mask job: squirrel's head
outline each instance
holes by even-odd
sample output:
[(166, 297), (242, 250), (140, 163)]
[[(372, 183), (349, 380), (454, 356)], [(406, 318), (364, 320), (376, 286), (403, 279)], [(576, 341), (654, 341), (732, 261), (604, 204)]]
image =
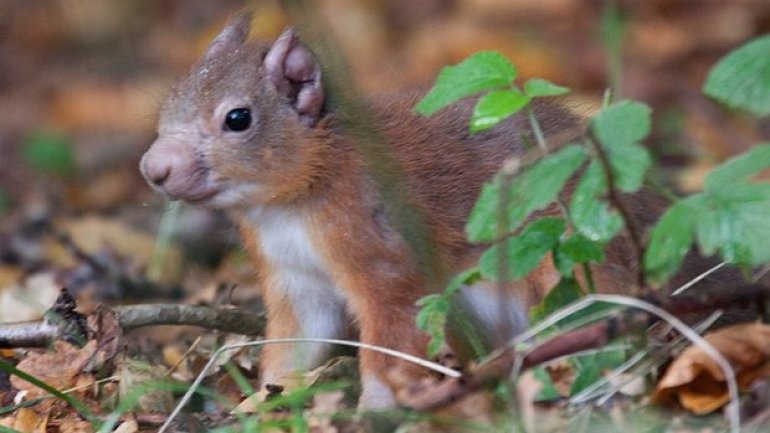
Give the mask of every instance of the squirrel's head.
[(298, 38), (292, 29), (287, 30), (271, 44), (249, 40), (251, 15), (243, 14), (233, 18), (225, 29), (214, 39), (201, 60), (184, 79), (179, 82), (164, 104), (160, 114), (158, 137), (142, 158), (140, 168), (148, 183), (174, 200), (183, 200), (218, 207), (236, 207), (278, 201), (291, 184), (314, 176), (309, 171), (317, 162), (309, 138), (318, 133), (317, 126), (324, 114), (324, 94), (321, 79), (321, 67), (311, 51)]

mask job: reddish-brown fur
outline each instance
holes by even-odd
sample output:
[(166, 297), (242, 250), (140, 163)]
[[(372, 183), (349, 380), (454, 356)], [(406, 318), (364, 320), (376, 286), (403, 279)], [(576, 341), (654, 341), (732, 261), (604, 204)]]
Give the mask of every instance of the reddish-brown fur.
[[(229, 209), (235, 214), (262, 285), (268, 313), (268, 339), (304, 336), (343, 337), (351, 318), (364, 342), (424, 356), (427, 337), (415, 327), (416, 300), (440, 288), (453, 274), (444, 275), (442, 280), (429, 282), (395, 221), (393, 210), (383, 197), (356, 136), (341, 126), (333, 111), (301, 121), (288, 98), (266, 78), (262, 61), (271, 46), (245, 40), (248, 24), (242, 17), (223, 32), (197, 67), (176, 88), (162, 110), (158, 138), (142, 160), (142, 169), (149, 182), (171, 197)], [(464, 224), (483, 183), (493, 176), (507, 157), (523, 153), (523, 137), (532, 138), (523, 118), (515, 117), (490, 131), (469, 135), (467, 124), (473, 101), (464, 101), (427, 118), (411, 112), (420, 95), (413, 94), (371, 101), (372, 126), (380, 135), (394, 166), (384, 168), (403, 182), (408, 202), (423, 216), (434, 242), (435, 256), (443, 268), (457, 273), (475, 262), (482, 248), (465, 242)], [(360, 363), (364, 382), (362, 405), (374, 408), (394, 404), (383, 385), (395, 369), (408, 377), (425, 374), (392, 358), (362, 350)], [(274, 381), (295, 367), (309, 367), (323, 359), (323, 352), (306, 352), (297, 359), (294, 345), (269, 345), (261, 356), (263, 380)], [(581, 134), (578, 118), (560, 106), (540, 104), (535, 108), (548, 138), (555, 143)], [(508, 287), (513, 307), (531, 304), (558, 279), (550, 259), (526, 279)], [(222, 119), (227, 110), (244, 105), (251, 108), (255, 126), (241, 134), (222, 130)], [(494, 335), (494, 324), (500, 317), (487, 318), (486, 335), (491, 343), (502, 341), (510, 335)], [(482, 286), (471, 289), (469, 299), (490, 289)], [(596, 277), (602, 281), (612, 277), (612, 271)], [(305, 322), (319, 316), (318, 325)], [(313, 289), (312, 282), (329, 287)]]

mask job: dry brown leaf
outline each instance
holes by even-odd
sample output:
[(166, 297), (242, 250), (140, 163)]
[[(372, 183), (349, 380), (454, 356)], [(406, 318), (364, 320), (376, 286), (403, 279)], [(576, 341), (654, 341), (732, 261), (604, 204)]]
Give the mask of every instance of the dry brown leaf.
[(88, 327), (93, 333), (93, 337), (96, 341), (97, 345), (97, 349), (95, 359), (95, 364), (101, 366), (106, 363), (111, 363), (124, 347), (123, 342), (123, 331), (119, 324), (117, 312), (103, 305), (99, 305), (94, 313), (88, 316)]
[(41, 433), (45, 432), (48, 421), (48, 415), (42, 416), (34, 410), (29, 408), (21, 408), (14, 411), (10, 416), (0, 419), (0, 426), (7, 427), (23, 433)]
[(94, 432), (93, 426), (88, 422), (82, 419), (75, 413), (70, 413), (62, 418), (57, 420), (60, 421), (59, 430), (60, 433), (90, 433)]
[[(166, 380), (166, 369), (158, 367), (154, 365), (129, 359), (124, 359), (119, 365), (117, 374), (119, 377), (119, 394), (121, 400), (125, 400), (133, 396), (136, 391), (140, 386), (157, 381), (161, 381)], [(155, 412), (166, 413), (171, 411), (174, 406), (173, 392), (159, 388), (157, 389), (150, 389), (142, 393), (137, 400), (138, 409), (144, 412)]]
[[(703, 414), (714, 411), (726, 403), (729, 399), (724, 373), (716, 362), (698, 347), (691, 346), (682, 353), (671, 365), (657, 386), (655, 398), (661, 400), (675, 395), (683, 406), (694, 413)], [(766, 377), (770, 371), (767, 367), (770, 363), (770, 326), (758, 323), (750, 323), (727, 327), (706, 335), (705, 339), (728, 360), (736, 372), (738, 382), (742, 389), (748, 386), (759, 377)]]
[[(57, 341), (54, 346), (54, 350), (40, 353), (36, 352), (31, 353), (18, 364), (17, 368), (43, 381), (57, 389), (64, 390), (73, 387), (94, 355), (96, 347), (96, 342), (92, 341), (82, 348), (78, 348), (67, 343)], [(47, 392), (16, 376), (11, 376), (11, 383), (14, 388), (23, 391), (28, 391), (27, 398), (31, 399), (46, 396)]]
[(343, 391), (339, 390), (325, 393), (320, 393), (313, 396), (313, 403), (310, 409), (306, 411), (305, 416), (308, 421), (308, 426), (313, 432), (320, 433), (338, 433), (339, 431), (333, 420), (333, 415), (347, 409), (344, 403), (345, 396)]

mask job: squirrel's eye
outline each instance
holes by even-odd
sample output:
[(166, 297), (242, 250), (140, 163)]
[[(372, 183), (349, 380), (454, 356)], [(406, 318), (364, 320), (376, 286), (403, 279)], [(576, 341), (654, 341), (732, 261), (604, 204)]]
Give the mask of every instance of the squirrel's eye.
[(229, 111), (225, 116), (224, 127), (228, 130), (237, 132), (246, 130), (250, 127), (252, 119), (251, 117), (250, 110), (246, 108), (238, 108)]

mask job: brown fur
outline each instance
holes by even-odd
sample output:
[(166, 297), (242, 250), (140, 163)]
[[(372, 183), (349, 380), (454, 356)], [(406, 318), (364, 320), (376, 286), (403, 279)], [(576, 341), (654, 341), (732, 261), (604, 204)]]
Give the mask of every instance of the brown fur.
[[(236, 22), (223, 32), (200, 63), (177, 86), (162, 110), (158, 138), (142, 160), (142, 169), (149, 182), (173, 198), (231, 209), (239, 220), (243, 237), (260, 278), (268, 314), (267, 339), (306, 336), (344, 337), (348, 326), (334, 321), (354, 321), (362, 341), (423, 356), (428, 337), (415, 327), (416, 300), (442, 287), (452, 275), (447, 273), (441, 281), (429, 281), (394, 219), (392, 204), (384, 199), (355, 135), (341, 126), (332, 109), (310, 127), (300, 121), (289, 100), (267, 80), (262, 61), (271, 46), (244, 40), (244, 22)], [(464, 226), (482, 185), (496, 173), (507, 157), (524, 154), (526, 142), (534, 142), (524, 117), (513, 117), (490, 131), (469, 135), (467, 125), (474, 101), (465, 100), (427, 118), (411, 112), (420, 95), (413, 94), (372, 100), (372, 126), (380, 135), (394, 166), (385, 169), (404, 184), (409, 202), (425, 219), (435, 244), (433, 253), (444, 269), (459, 272), (475, 263), (483, 248), (466, 243)], [(363, 406), (388, 406), (394, 402), (376, 383), (388, 383), (390, 371), (398, 370), (410, 377), (425, 373), (384, 355), (362, 350), (360, 363), (364, 382)], [(306, 352), (304, 359), (296, 359), (294, 345), (267, 345), (261, 359), (263, 380), (275, 381), (294, 367), (311, 367), (322, 359), (325, 352)], [(559, 279), (550, 259), (525, 279), (506, 287), (510, 303), (521, 308), (538, 300)], [(551, 143), (564, 142), (583, 133), (578, 117), (558, 104), (536, 104), (535, 110)], [(254, 125), (242, 134), (222, 130), (222, 119), (228, 108), (250, 106)], [(632, 278), (622, 259), (610, 254), (608, 266), (597, 270), (597, 282), (604, 287)], [(503, 316), (488, 319), (484, 331), (489, 344), (499, 343), (511, 335), (494, 335)], [(490, 286), (472, 287), (469, 302), (491, 295)], [(308, 281), (328, 283), (337, 289), (304, 287)], [(282, 252), (284, 238), (302, 248)], [(320, 313), (318, 326), (305, 322)], [(344, 302), (335, 299), (338, 288)], [(266, 244), (279, 251), (265, 251)]]

